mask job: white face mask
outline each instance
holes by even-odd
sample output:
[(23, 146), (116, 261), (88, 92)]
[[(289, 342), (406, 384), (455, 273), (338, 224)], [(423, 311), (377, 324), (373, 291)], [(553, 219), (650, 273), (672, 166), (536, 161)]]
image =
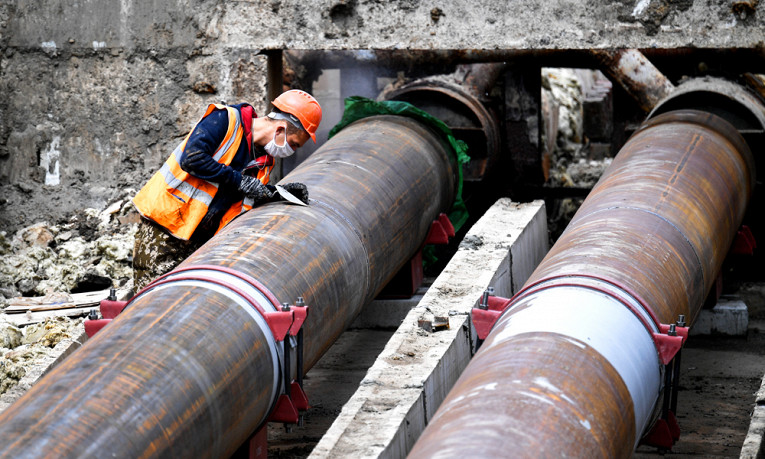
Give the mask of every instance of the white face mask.
[(264, 148), (266, 152), (270, 155), (275, 158), (284, 158), (290, 156), (295, 152), (289, 144), (286, 139), (286, 133), (285, 136), (285, 140), (284, 145), (278, 146), (275, 141), (276, 135), (276, 131), (274, 134), (274, 138), (266, 144)]

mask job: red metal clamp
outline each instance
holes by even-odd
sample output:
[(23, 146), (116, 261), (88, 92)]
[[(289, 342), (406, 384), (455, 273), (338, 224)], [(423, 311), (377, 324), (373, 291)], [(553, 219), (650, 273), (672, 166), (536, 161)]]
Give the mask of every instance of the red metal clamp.
[(667, 450), (671, 450), (674, 442), (678, 440), (680, 436), (680, 429), (674, 413), (669, 410), (667, 418), (661, 418), (657, 419), (649, 431), (641, 439), (639, 443)]
[(652, 333), (653, 337), (659, 356), (660, 360), (663, 365), (669, 364), (675, 357), (680, 350), (687, 339), (689, 330), (686, 326), (679, 326), (675, 324), (659, 324), (660, 333)]
[(676, 418), (679, 383), (681, 351), (682, 346), (687, 339), (689, 330), (686, 326), (684, 315), (680, 315), (676, 324), (659, 324), (660, 333), (654, 333), (653, 336), (660, 359), (664, 367), (664, 383), (662, 412), (661, 416), (641, 439), (639, 443), (658, 447), (664, 450), (670, 450), (673, 445), (680, 437), (680, 429)]
[(116, 295), (116, 289), (112, 288), (110, 291), (110, 295), (105, 299), (100, 301), (99, 306), (101, 316), (100, 320), (94, 310), (92, 310), (88, 318), (84, 322), (85, 331), (88, 337), (92, 337), (112, 320), (124, 309), (128, 302), (126, 301), (118, 301)]
[(479, 301), (479, 305), (472, 309), (471, 317), (479, 340), (483, 341), (488, 335), (490, 331), (498, 319), (511, 302), (511, 299), (493, 296), (493, 288), (489, 287), (484, 293)]
[(750, 228), (743, 224), (738, 231), (731, 247), (730, 252), (731, 254), (742, 255), (752, 255), (757, 246), (756, 241)]
[(425, 244), (440, 244), (444, 245), (449, 243), (449, 238), (455, 236), (455, 231), (453, 226), (445, 213), (440, 213), (437, 219), (432, 222), (430, 229), (425, 241)]
[[(306, 411), (309, 407), (307, 397), (303, 389), (303, 325), (307, 317), (308, 309), (301, 296), (294, 306), (286, 303), (282, 306), (282, 312), (289, 312), (292, 316), (292, 321), (282, 336), (283, 346), (283, 372), (284, 394), (280, 395), (273, 410), (269, 416), (268, 421), (289, 424), (301, 424), (300, 411)], [(290, 358), (290, 340), (286, 338), (287, 334), (297, 339), (296, 358), (296, 380), (292, 380)]]

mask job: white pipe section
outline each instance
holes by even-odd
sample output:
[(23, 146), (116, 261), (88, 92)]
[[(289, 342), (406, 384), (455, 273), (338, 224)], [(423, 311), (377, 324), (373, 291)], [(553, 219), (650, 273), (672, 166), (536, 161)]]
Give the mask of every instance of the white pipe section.
[(516, 302), (512, 309), (506, 312), (495, 324), (495, 330), (499, 330), (485, 346), (489, 349), (517, 335), (528, 333), (554, 333), (571, 338), (573, 343), (583, 348), (587, 345), (604, 357), (617, 371), (632, 396), (637, 434), (634, 447), (639, 443), (640, 435), (650, 423), (652, 414), (663, 384), (663, 369), (652, 336), (638, 317), (617, 299), (602, 292), (579, 286), (555, 286), (534, 292)]

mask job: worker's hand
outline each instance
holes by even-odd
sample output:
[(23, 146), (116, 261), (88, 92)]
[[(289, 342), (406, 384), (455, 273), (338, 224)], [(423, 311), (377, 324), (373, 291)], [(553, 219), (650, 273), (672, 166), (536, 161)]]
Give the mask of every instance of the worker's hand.
[(281, 185), (283, 188), (292, 194), (304, 203), (308, 204), (309, 193), (305, 184), (297, 182), (292, 182)]
[(249, 176), (243, 176), (238, 189), (244, 193), (248, 197), (252, 199), (257, 203), (267, 200), (273, 197), (274, 193), (271, 191), (257, 179)]

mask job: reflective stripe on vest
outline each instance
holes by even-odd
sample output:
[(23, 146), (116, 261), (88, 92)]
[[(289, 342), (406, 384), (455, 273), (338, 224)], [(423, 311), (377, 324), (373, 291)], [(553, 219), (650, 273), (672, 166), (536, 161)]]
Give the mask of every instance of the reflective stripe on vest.
[(275, 164), (275, 159), (271, 156), (266, 154), (258, 157), (253, 161), (251, 161), (245, 169), (258, 168), (258, 171), (256, 177), (259, 180), (266, 186), (269, 182), (270, 178), (270, 174), (273, 169)]
[[(134, 197), (133, 202), (140, 214), (155, 221), (180, 239), (188, 240), (206, 214), (212, 201), (218, 190), (218, 184), (192, 176), (181, 169), (178, 159), (185, 149), (188, 140), (193, 129), (174, 151), (160, 169)], [(244, 136), (244, 131), (239, 111), (234, 108), (216, 104), (210, 104), (199, 122), (216, 109), (227, 109), (229, 122), (225, 137), (212, 157), (221, 164), (229, 165), (235, 156)]]
[(259, 170), (256, 178), (261, 181), (264, 185), (268, 185), (270, 178), (270, 174), (274, 166), (272, 165), (270, 166), (266, 166), (262, 169)]

